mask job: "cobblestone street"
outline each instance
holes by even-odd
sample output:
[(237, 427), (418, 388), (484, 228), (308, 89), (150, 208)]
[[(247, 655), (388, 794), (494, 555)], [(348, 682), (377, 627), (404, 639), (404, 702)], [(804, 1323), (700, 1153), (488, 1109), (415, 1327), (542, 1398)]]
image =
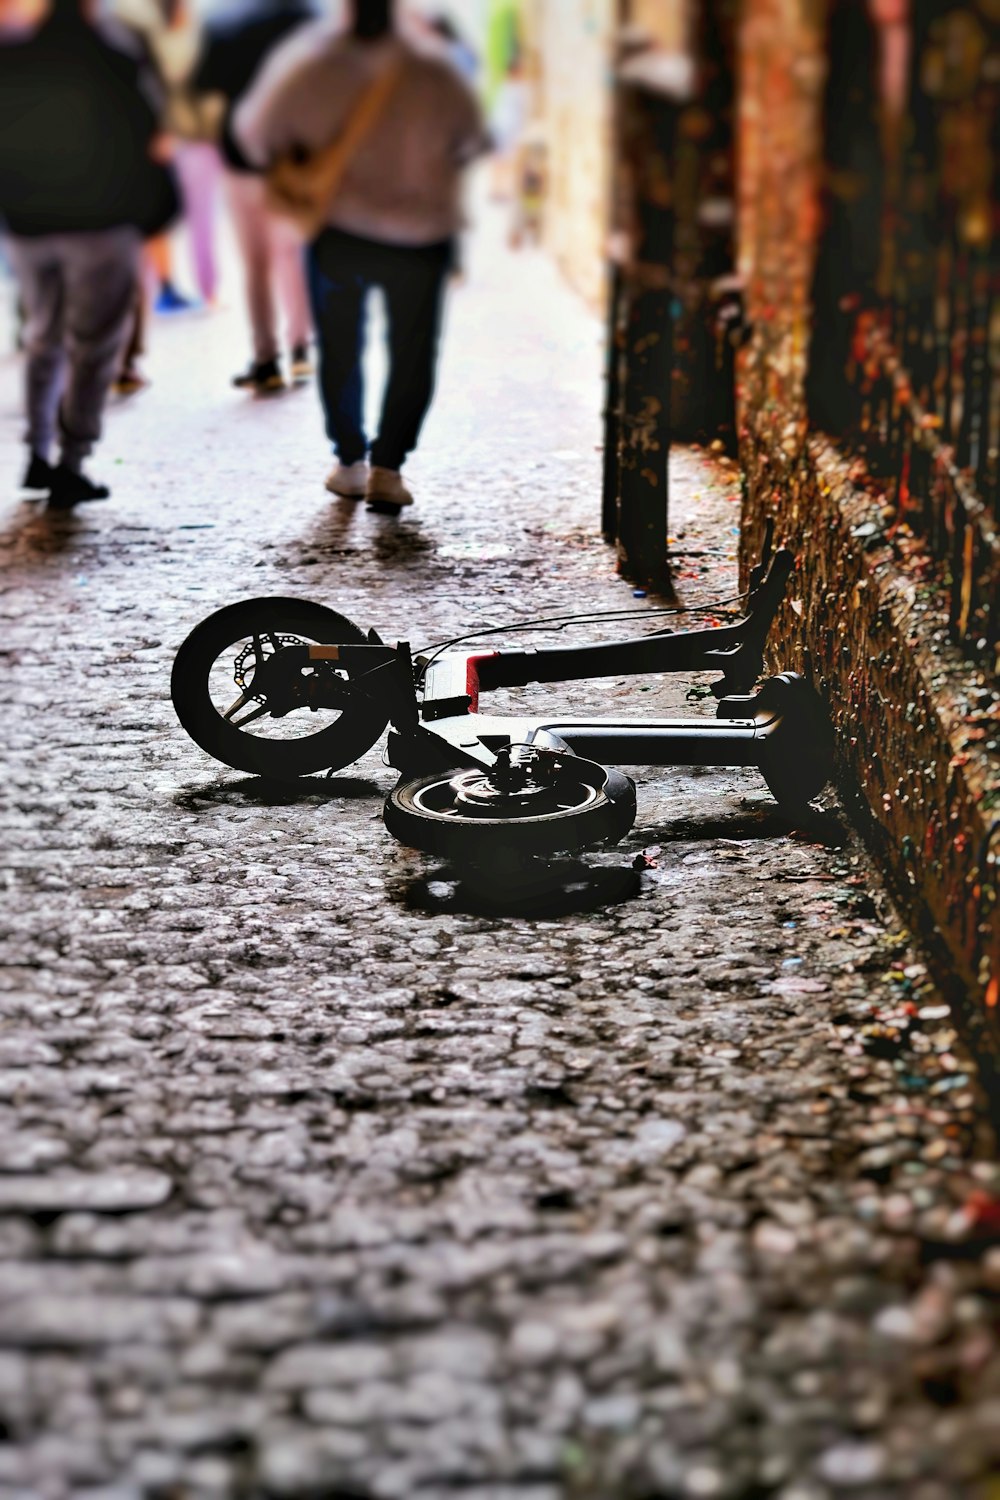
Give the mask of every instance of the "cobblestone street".
[[(1000, 1495), (1000, 1171), (965, 1052), (873, 869), (828, 792), (815, 827), (790, 833), (753, 770), (633, 770), (640, 814), (627, 840), (594, 860), (619, 869), (650, 851), (631, 899), (566, 916), (497, 918), (423, 899), (432, 862), (393, 843), (380, 819), (394, 777), (376, 748), (354, 769), (282, 794), (211, 761), (179, 729), (167, 691), (173, 653), (197, 620), (242, 596), (302, 595), (415, 647), (519, 616), (639, 607), (599, 536), (601, 329), (540, 253), (506, 258), (490, 218), (451, 299), (442, 381), (411, 476), (418, 503), (397, 522), (324, 494), (327, 458), (312, 388), (257, 402), (228, 388), (245, 352), (235, 282), (228, 311), (155, 322), (150, 390), (113, 409), (91, 471), (113, 485), (112, 501), (53, 518), (9, 489), (21, 466), (18, 365), (0, 369), (3, 514), (4, 915), (0, 1071), (0, 1495), (6, 1500), (247, 1500), (318, 1496), (341, 1500), (883, 1500), (997, 1500)], [(737, 474), (687, 450), (677, 455), (672, 526), (685, 605), (736, 592)], [(712, 713), (678, 678), (520, 690), (503, 701), (565, 709)]]

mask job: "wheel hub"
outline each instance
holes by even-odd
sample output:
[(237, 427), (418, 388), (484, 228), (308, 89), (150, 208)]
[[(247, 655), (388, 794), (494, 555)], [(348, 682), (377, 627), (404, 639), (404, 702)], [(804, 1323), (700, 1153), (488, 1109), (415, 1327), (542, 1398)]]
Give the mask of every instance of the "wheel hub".
[[(256, 638), (239, 652), (234, 663), (234, 680), (246, 700), (253, 699), (266, 708), (272, 717), (284, 717), (298, 708), (343, 710), (350, 697), (345, 678), (327, 663), (303, 665), (289, 648), (307, 648), (308, 643), (296, 635), (272, 633)], [(264, 640), (271, 648), (270, 652), (264, 649)]]
[(474, 769), (463, 771), (452, 777), (448, 785), (452, 800), (451, 815), (456, 817), (497, 818), (535, 817), (564, 811), (569, 805), (581, 811), (598, 797), (599, 789), (581, 781), (581, 766), (577, 757), (525, 745), (502, 747), (493, 766), (486, 770)]

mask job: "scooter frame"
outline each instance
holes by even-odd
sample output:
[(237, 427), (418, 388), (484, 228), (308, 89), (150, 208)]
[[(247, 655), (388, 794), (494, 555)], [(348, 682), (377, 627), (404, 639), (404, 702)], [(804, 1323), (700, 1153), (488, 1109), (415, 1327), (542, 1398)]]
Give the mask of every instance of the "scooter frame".
[[(769, 534), (760, 563), (751, 572), (744, 616), (731, 623), (683, 632), (659, 630), (637, 638), (589, 645), (466, 651), (443, 647), (413, 658), (407, 642), (388, 645), (321, 607), (291, 600), (253, 600), (232, 609), (249, 615), (300, 608), (328, 621), (331, 640), (300, 641), (279, 627), (254, 627), (254, 671), (239, 698), (221, 716), (205, 697), (198, 719), (184, 679), (194, 660), (207, 681), (206, 654), (193, 645), (228, 614), (224, 610), (195, 629), (180, 650), (174, 669), (173, 696), (184, 727), (211, 753), (245, 770), (249, 762), (219, 749), (210, 725), (228, 721), (227, 735), (265, 713), (277, 718), (305, 709), (340, 709), (344, 728), (335, 725), (321, 737), (325, 764), (309, 764), (308, 770), (341, 770), (375, 744), (388, 723), (387, 761), (400, 772), (401, 783), (475, 768), (497, 781), (514, 751), (542, 767), (542, 778), (573, 774), (568, 756), (600, 773), (602, 761), (614, 764), (758, 766), (778, 801), (799, 809), (824, 785), (832, 765), (832, 739), (824, 709), (805, 682), (790, 675), (772, 679), (756, 694), (749, 692), (762, 672), (765, 642), (795, 563), (792, 553), (781, 548), (771, 558)], [(494, 690), (534, 684), (716, 668), (723, 674), (712, 690), (718, 700), (717, 717), (670, 718), (488, 714), (480, 710), (481, 695)], [(281, 742), (268, 742), (269, 764), (282, 759)]]

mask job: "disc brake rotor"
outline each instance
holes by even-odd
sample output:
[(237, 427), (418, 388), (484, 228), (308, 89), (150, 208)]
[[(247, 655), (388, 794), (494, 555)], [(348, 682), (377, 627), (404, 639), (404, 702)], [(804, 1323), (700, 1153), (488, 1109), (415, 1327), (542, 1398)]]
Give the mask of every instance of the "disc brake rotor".
[(247, 663), (251, 661), (255, 669), (261, 664), (258, 658), (258, 641), (265, 640), (271, 643), (272, 651), (267, 653), (260, 647), (260, 655), (267, 659), (284, 646), (308, 644), (297, 635), (269, 633), (265, 636), (257, 637), (240, 651), (234, 662), (234, 680), (241, 692), (263, 704), (266, 700), (266, 694), (261, 691), (254, 691), (252, 683), (248, 686), (246, 678)]
[[(269, 632), (257, 635), (237, 653), (234, 663), (234, 679), (241, 696), (223, 717), (230, 718), (233, 707), (256, 701), (261, 707), (243, 723), (265, 711), (274, 717), (282, 717), (299, 708), (341, 711), (347, 706), (350, 691), (346, 673), (338, 671), (327, 662), (282, 671), (275, 659), (287, 647), (308, 647), (309, 641), (295, 634)], [(265, 641), (273, 648), (269, 651), (263, 650)]]

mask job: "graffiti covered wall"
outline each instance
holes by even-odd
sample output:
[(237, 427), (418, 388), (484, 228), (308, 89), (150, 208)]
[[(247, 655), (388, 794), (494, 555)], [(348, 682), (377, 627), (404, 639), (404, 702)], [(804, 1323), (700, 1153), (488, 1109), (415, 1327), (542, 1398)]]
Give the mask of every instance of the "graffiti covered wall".
[[(743, 557), (754, 557), (767, 515), (801, 558), (794, 589), (779, 625), (775, 661), (811, 673), (829, 700), (839, 731), (842, 766), (915, 926), (943, 948), (967, 1005), (967, 1018), (995, 1056), (1000, 1037), (1000, 932), (992, 842), (1000, 796), (995, 733), (996, 698), (983, 674), (963, 660), (947, 637), (946, 577), (932, 569), (892, 490), (838, 444), (807, 427), (806, 363), (831, 331), (821, 319), (811, 331), (816, 248), (828, 210), (830, 162), (824, 170), (823, 95), (829, 62), (825, 8), (809, 0), (746, 0), (740, 40), (740, 249), (749, 336), (739, 362), (740, 449), (746, 476)], [(843, 172), (855, 201), (862, 189)], [(900, 60), (883, 47), (889, 70)]]

